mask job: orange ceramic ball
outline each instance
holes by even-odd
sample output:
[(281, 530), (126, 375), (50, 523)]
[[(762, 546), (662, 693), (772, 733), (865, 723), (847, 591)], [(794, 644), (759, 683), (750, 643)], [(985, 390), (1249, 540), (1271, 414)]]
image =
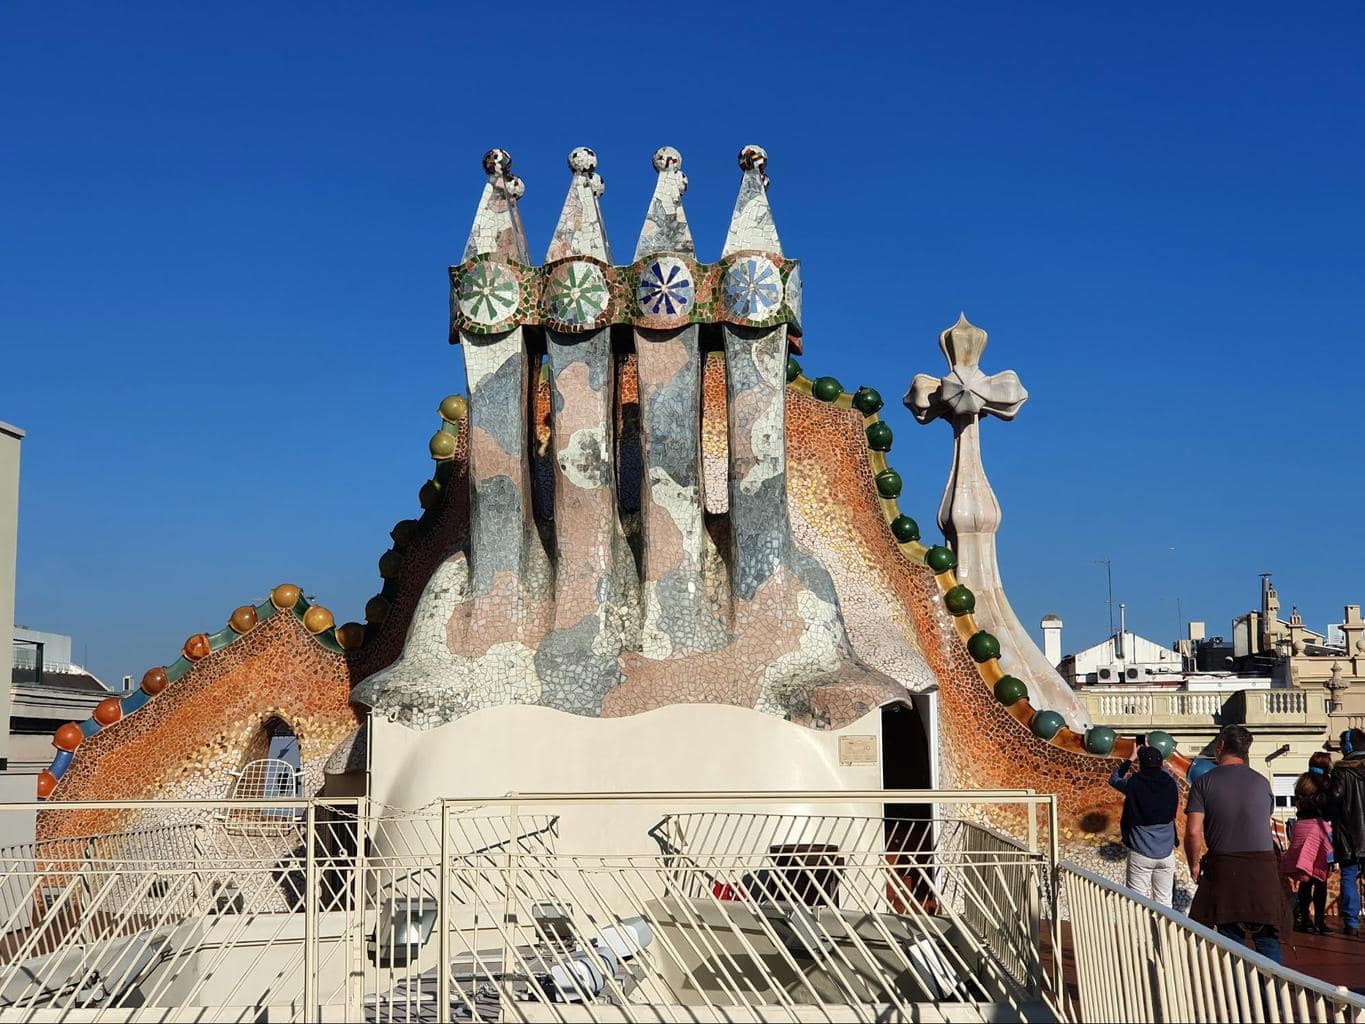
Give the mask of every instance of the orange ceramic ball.
[(100, 702), (93, 711), (93, 717), (101, 726), (106, 727), (118, 721), (123, 716), (119, 698), (110, 697)]
[(396, 550), (390, 549), (381, 556), (378, 563), (379, 573), (383, 579), (392, 579), (398, 576), (402, 568), (403, 558)]
[(68, 722), (59, 727), (55, 732), (52, 743), (57, 749), (70, 752), (75, 750), (80, 744), (84, 737), (79, 725), (73, 722)]
[(168, 678), (164, 668), (156, 667), (147, 671), (144, 675), (141, 682), (141, 689), (150, 696), (154, 696), (165, 690), (168, 684)]
[(182, 652), (187, 660), (196, 661), (206, 657), (211, 651), (211, 644), (207, 634), (199, 633), (188, 638), (182, 648)]
[(335, 635), (340, 646), (345, 650), (356, 650), (362, 646), (364, 638), (364, 626), (357, 622), (348, 622), (337, 627)]
[(275, 607), (281, 609), (292, 609), (297, 603), (301, 593), (298, 586), (291, 584), (281, 584), (273, 589), (271, 593), (271, 600)]
[(327, 609), (320, 606), (312, 606), (305, 613), (303, 619), (304, 626), (310, 633), (317, 634), (322, 632), (334, 625), (334, 617)]
[(255, 607), (251, 605), (243, 605), (233, 611), (229, 619), (229, 624), (234, 631), (240, 634), (246, 633), (258, 623), (258, 614)]
[(43, 800), (47, 799), (56, 787), (58, 780), (50, 771), (44, 770), (37, 775), (37, 795), (38, 799)]
[(365, 616), (368, 622), (379, 624), (383, 622), (388, 612), (388, 601), (381, 595), (377, 595), (368, 601), (365, 607)]

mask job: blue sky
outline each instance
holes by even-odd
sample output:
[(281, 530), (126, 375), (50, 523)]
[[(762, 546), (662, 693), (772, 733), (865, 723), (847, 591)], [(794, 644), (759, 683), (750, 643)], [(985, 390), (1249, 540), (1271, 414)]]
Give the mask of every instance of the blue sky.
[(1000, 561), (1015, 608), (1031, 628), (1047, 610), (1064, 616), (1068, 650), (1099, 640), (1106, 628), (1104, 557), (1134, 628), (1164, 642), (1176, 634), (1177, 606), (1218, 632), (1257, 599), (1257, 571), (1273, 570), (1283, 598), (1319, 627), (1365, 596), (1365, 549), (1354, 539), (1365, 492), (1357, 369), (1364, 334), (1365, 10), (1359, 4), (933, 4), (85, 4), (11, 2), (0, 8), (0, 347), (0, 419), (25, 427), (17, 619), (72, 635), (107, 681), (171, 659), (188, 633), (219, 627), (234, 606), (294, 580), (345, 619), (361, 617), (392, 522), (415, 514), (439, 398), (463, 387), (458, 350), (447, 346), (446, 266), (458, 258), (482, 181), (478, 158), (491, 145), (509, 149), (528, 188), (522, 209), (535, 256), (542, 256), (569, 178), (563, 158), (577, 144), (598, 151), (608, 229), (622, 261), (631, 253), (654, 179), (649, 156), (659, 144), (680, 148), (691, 184), (686, 203), (703, 259), (717, 255), (738, 182), (735, 152), (750, 141), (768, 148), (774, 209), (786, 250), (805, 264), (807, 369), (886, 394), (906, 507), (930, 536), (951, 450), (946, 425), (917, 426), (898, 402), (914, 373), (943, 369), (936, 335), (962, 311), (992, 334), (985, 368), (1018, 370), (1031, 397), (1016, 422), (984, 426), (985, 462), (1005, 509)]

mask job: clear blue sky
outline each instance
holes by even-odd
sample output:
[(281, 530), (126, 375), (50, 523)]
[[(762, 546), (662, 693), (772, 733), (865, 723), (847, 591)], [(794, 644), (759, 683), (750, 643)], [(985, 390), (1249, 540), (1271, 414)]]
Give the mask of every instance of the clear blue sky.
[(623, 260), (632, 251), (654, 178), (649, 156), (659, 144), (679, 147), (692, 185), (686, 201), (703, 258), (717, 255), (738, 181), (735, 152), (752, 141), (769, 149), (774, 209), (787, 252), (805, 261), (807, 368), (887, 395), (906, 507), (930, 536), (951, 449), (946, 425), (917, 426), (898, 402), (914, 372), (942, 370), (936, 335), (962, 311), (991, 332), (987, 369), (1016, 368), (1032, 396), (1016, 422), (984, 427), (986, 465), (1005, 507), (1001, 563), (1015, 608), (1031, 628), (1047, 610), (1065, 617), (1069, 650), (1102, 638), (1106, 555), (1135, 629), (1165, 642), (1176, 632), (1176, 603), (1218, 632), (1257, 599), (1257, 571), (1274, 570), (1283, 598), (1319, 627), (1365, 596), (1360, 364), (1365, 335), (1365, 56), (1365, 8), (1358, 4), (628, 4), (84, 4), (9, 1), (0, 10), (0, 418), (25, 427), (17, 609), (21, 623), (69, 633), (108, 682), (170, 659), (189, 632), (220, 627), (233, 606), (295, 580), (344, 619), (361, 617), (392, 522), (415, 514), (439, 398), (463, 387), (459, 351), (447, 345), (446, 265), (458, 258), (482, 182), (478, 159), (491, 145), (510, 149), (528, 190), (522, 207), (535, 256), (541, 257), (569, 179), (563, 158), (577, 144), (598, 151), (608, 229)]

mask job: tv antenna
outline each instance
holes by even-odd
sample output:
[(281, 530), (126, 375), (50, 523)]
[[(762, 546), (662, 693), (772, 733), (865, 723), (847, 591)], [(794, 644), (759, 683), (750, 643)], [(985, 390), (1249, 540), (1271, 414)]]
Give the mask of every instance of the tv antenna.
[(1112, 583), (1112, 562), (1110, 557), (1098, 560), (1092, 560), (1092, 564), (1102, 565), (1106, 568), (1107, 582), (1107, 596), (1108, 625), (1110, 637), (1114, 636), (1113, 598)]

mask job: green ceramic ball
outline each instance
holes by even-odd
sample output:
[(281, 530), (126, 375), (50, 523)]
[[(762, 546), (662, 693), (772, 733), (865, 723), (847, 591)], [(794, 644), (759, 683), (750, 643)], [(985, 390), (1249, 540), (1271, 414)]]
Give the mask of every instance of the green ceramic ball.
[(878, 492), (882, 498), (893, 499), (900, 495), (903, 484), (900, 475), (894, 470), (889, 468), (877, 474), (875, 478)]
[(1000, 647), (998, 639), (988, 632), (983, 630), (976, 633), (968, 640), (968, 650), (973, 659), (978, 663), (982, 663), (998, 657), (1000, 653)]
[(905, 515), (899, 515), (891, 522), (890, 527), (894, 537), (900, 543), (909, 543), (920, 539), (920, 532), (916, 521)]
[(823, 402), (835, 402), (843, 392), (842, 386), (838, 380), (831, 376), (822, 376), (813, 383), (812, 390), (814, 397)]
[(951, 614), (957, 616), (972, 612), (975, 607), (975, 597), (971, 590), (962, 584), (958, 584), (949, 589), (944, 595), (944, 604)]
[(452, 434), (439, 430), (430, 440), (429, 447), (432, 458), (437, 459), (449, 459), (455, 454), (457, 443), (456, 437)]
[(1147, 734), (1147, 741), (1148, 745), (1159, 750), (1162, 755), (1163, 760), (1169, 759), (1176, 749), (1177, 741), (1169, 734), (1163, 731), (1154, 731)]
[(942, 546), (933, 546), (926, 551), (925, 562), (936, 575), (953, 569), (957, 565), (954, 553), (949, 548)]
[(1096, 726), (1086, 730), (1084, 737), (1084, 746), (1088, 753), (1099, 755), (1107, 755), (1112, 752), (1117, 738), (1116, 732), (1112, 728), (1101, 726)]
[(465, 397), (457, 394), (448, 396), (442, 400), (438, 408), (440, 416), (448, 422), (453, 423), (463, 420), (467, 417), (468, 409), (468, 404)]
[(1063, 717), (1059, 713), (1052, 711), (1039, 711), (1033, 716), (1030, 727), (1035, 735), (1045, 740), (1051, 740), (1065, 724)]
[(802, 375), (802, 369), (798, 361), (793, 357), (789, 357), (786, 366), (786, 379), (789, 383), (794, 381)]
[(869, 416), (880, 410), (884, 405), (883, 400), (878, 391), (869, 387), (861, 387), (854, 394), (852, 400), (853, 407), (865, 416)]
[(1020, 701), (1028, 698), (1028, 692), (1026, 684), (1016, 677), (1007, 675), (997, 681), (994, 687), (994, 695), (1001, 704), (1008, 707)]
[(871, 450), (885, 452), (891, 450), (893, 437), (892, 430), (886, 423), (880, 421), (867, 425), (866, 434), (868, 446)]

